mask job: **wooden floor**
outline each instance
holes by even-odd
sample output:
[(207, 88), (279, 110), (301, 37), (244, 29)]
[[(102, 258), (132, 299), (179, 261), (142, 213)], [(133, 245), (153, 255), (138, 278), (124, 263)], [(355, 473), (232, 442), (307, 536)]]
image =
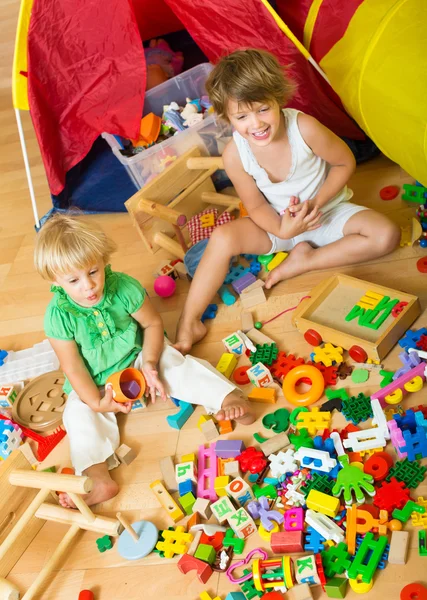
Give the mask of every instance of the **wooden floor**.
[[(0, 202), (0, 347), (9, 350), (23, 349), (43, 339), (43, 313), (50, 298), (49, 285), (38, 277), (33, 268), (32, 257), (35, 232), (20, 148), (11, 102), (10, 77), (14, 32), (19, 4), (17, 0), (3, 0), (0, 6), (1, 27), (0, 90), (1, 173)], [(205, 587), (192, 575), (180, 575), (174, 560), (160, 559), (155, 555), (134, 563), (121, 560), (115, 548), (100, 555), (95, 544), (96, 534), (84, 533), (41, 597), (45, 600), (77, 600), (80, 589), (93, 589), (96, 600), (158, 598), (167, 600), (196, 599), (203, 589), (222, 598), (234, 588), (224, 576), (214, 575)], [(164, 456), (173, 455), (177, 460), (184, 453), (193, 452), (204, 441), (196, 426), (201, 409), (197, 409), (180, 433), (167, 426), (166, 416), (174, 412), (172, 403), (152, 405), (142, 413), (120, 418), (122, 440), (137, 451), (137, 459), (128, 467), (121, 466), (112, 475), (120, 485), (120, 495), (97, 508), (97, 512), (110, 516), (120, 509), (132, 521), (142, 518), (153, 521), (159, 529), (172, 525), (149, 490), (149, 483), (161, 476), (157, 461)], [(424, 253), (418, 248), (405, 247), (383, 259), (339, 270), (348, 274), (420, 296), (423, 313), (415, 326), (426, 326), (427, 278), (416, 270), (416, 259)], [(382, 157), (358, 168), (351, 182), (356, 201), (387, 214), (398, 223), (406, 224), (414, 211), (399, 199), (384, 203), (379, 199), (378, 190), (388, 184), (401, 185), (412, 180), (398, 167)], [(126, 213), (96, 217), (118, 244), (119, 250), (113, 260), (113, 269), (125, 271), (139, 280), (153, 294), (153, 269), (166, 254), (147, 255)], [(25, 591), (50, 556), (64, 533), (64, 526), (47, 523), (10, 573), (9, 579)], [(380, 597), (397, 598), (404, 584), (422, 579), (423, 558), (418, 557), (416, 530), (411, 534), (411, 549), (407, 566), (390, 566), (377, 574), (373, 590), (365, 596), (369, 599)], [(267, 304), (255, 308), (256, 319), (265, 320), (298, 303), (299, 299), (329, 274), (318, 272), (299, 277), (292, 281), (278, 285), (269, 295)], [(239, 326), (240, 307), (238, 303), (232, 307), (220, 306), (217, 318), (210, 323), (208, 336), (193, 352), (215, 364), (223, 351), (221, 339)], [(311, 350), (299, 333), (293, 330), (289, 313), (265, 327), (265, 332), (277, 341), (280, 349), (306, 357)], [(24, 114), (24, 127), (28, 145), (40, 214), (44, 214), (50, 207), (50, 198), (30, 119)], [(179, 282), (177, 293), (167, 301), (155, 297), (155, 304), (162, 314), (167, 331), (173, 339), (176, 322), (188, 290), (188, 282)], [(68, 443), (66, 438), (42, 465), (69, 466)], [(230, 437), (244, 440), (247, 446), (253, 443), (252, 433), (263, 429), (259, 418), (250, 428), (237, 427)], [(379, 376), (371, 376), (367, 383), (360, 385), (341, 383), (353, 393), (371, 393), (379, 387)], [(386, 368), (394, 369), (399, 366), (396, 347), (385, 361)], [(418, 392), (405, 401), (405, 406), (421, 404), (426, 392)], [(263, 545), (255, 533), (247, 544), (247, 549)], [(314, 599), (326, 598), (317, 585), (313, 590)], [(269, 410), (255, 405), (258, 417)], [(422, 484), (417, 494), (427, 493), (427, 486)], [(334, 425), (341, 426), (344, 421), (334, 416)], [(357, 598), (356, 594), (349, 592), (346, 598)], [(286, 404), (282, 397), (276, 407)]]

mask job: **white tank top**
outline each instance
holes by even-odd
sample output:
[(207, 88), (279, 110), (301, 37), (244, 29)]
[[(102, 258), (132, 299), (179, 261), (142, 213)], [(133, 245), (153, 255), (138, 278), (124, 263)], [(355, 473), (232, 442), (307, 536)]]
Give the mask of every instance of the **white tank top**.
[[(252, 151), (249, 142), (236, 131), (232, 134), (237, 147), (244, 170), (253, 177), (257, 186), (268, 201), (279, 214), (288, 207), (291, 196), (298, 196), (301, 202), (314, 198), (323, 184), (328, 174), (330, 167), (327, 162), (313, 152), (303, 139), (298, 126), (297, 116), (300, 111), (291, 108), (283, 109), (286, 125), (286, 131), (291, 148), (292, 162), (288, 176), (284, 181), (273, 183), (264, 168), (259, 165)], [(339, 203), (348, 200), (353, 196), (353, 191), (345, 187), (321, 209), (324, 214)]]

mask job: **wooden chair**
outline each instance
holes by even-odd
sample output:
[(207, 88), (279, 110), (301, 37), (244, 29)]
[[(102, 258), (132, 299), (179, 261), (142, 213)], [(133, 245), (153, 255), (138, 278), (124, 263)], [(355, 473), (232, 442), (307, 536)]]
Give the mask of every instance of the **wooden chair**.
[(140, 190), (125, 203), (127, 209), (138, 231), (148, 250), (154, 254), (160, 247), (182, 259), (190, 246), (187, 224), (192, 217), (206, 209), (215, 206), (221, 207), (225, 211), (231, 212), (239, 209), (239, 200), (236, 196), (217, 193), (211, 178), (216, 171), (223, 168), (222, 157), (203, 157), (200, 150), (196, 147), (189, 150), (182, 156), (177, 159), (151, 182)]

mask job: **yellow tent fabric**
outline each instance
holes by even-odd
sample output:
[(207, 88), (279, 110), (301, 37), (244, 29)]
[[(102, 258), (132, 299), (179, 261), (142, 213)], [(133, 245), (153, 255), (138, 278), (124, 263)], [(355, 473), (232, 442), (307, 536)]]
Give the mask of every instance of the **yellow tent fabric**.
[(423, 184), (427, 186), (427, 0), (364, 0), (353, 17), (345, 34), (320, 62), (334, 89), (339, 95), (346, 109), (383, 152)]
[(21, 0), (20, 12), (19, 13), (14, 55), (12, 75), (12, 89), (13, 105), (15, 109), (24, 110), (29, 110), (28, 97), (27, 74), (27, 41), (31, 12), (33, 4), (33, 0)]

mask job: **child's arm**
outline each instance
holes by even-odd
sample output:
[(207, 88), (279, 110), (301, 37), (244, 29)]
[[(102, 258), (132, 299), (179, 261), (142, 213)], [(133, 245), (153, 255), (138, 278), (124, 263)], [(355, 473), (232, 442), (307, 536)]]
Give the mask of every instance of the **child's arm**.
[(246, 173), (243, 167), (234, 140), (227, 145), (224, 151), (223, 156), (224, 167), (248, 213), (249, 217), (262, 229), (282, 239), (290, 239), (308, 230), (317, 228), (320, 216), (317, 209), (307, 214), (307, 210), (297, 218), (291, 219), (288, 209), (281, 217), (276, 211), (267, 201), (258, 188), (252, 177)]
[(118, 403), (113, 400), (113, 396), (112, 387), (106, 385), (105, 395), (102, 397), (98, 388), (87, 369), (85, 364), (78, 350), (77, 344), (72, 340), (61, 340), (54, 338), (48, 338), (60, 362), (61, 368), (67, 377), (73, 389), (82, 401), (88, 405), (95, 412), (121, 412), (128, 413), (131, 407), (131, 403)]
[(318, 206), (320, 209), (339, 193), (347, 183), (356, 168), (356, 162), (354, 157), (347, 144), (313, 117), (303, 113), (298, 114), (298, 125), (302, 136), (304, 140), (314, 153), (326, 161), (331, 167), (326, 179), (315, 198), (310, 199), (311, 207)]
[(131, 315), (141, 326), (144, 331), (144, 337), (142, 354), (143, 362), (143, 371), (150, 391), (151, 399), (154, 404), (157, 389), (164, 401), (167, 399), (164, 387), (158, 376), (157, 366), (163, 349), (164, 341), (164, 330), (162, 318), (153, 305), (147, 296), (146, 296), (142, 305), (136, 312)]

